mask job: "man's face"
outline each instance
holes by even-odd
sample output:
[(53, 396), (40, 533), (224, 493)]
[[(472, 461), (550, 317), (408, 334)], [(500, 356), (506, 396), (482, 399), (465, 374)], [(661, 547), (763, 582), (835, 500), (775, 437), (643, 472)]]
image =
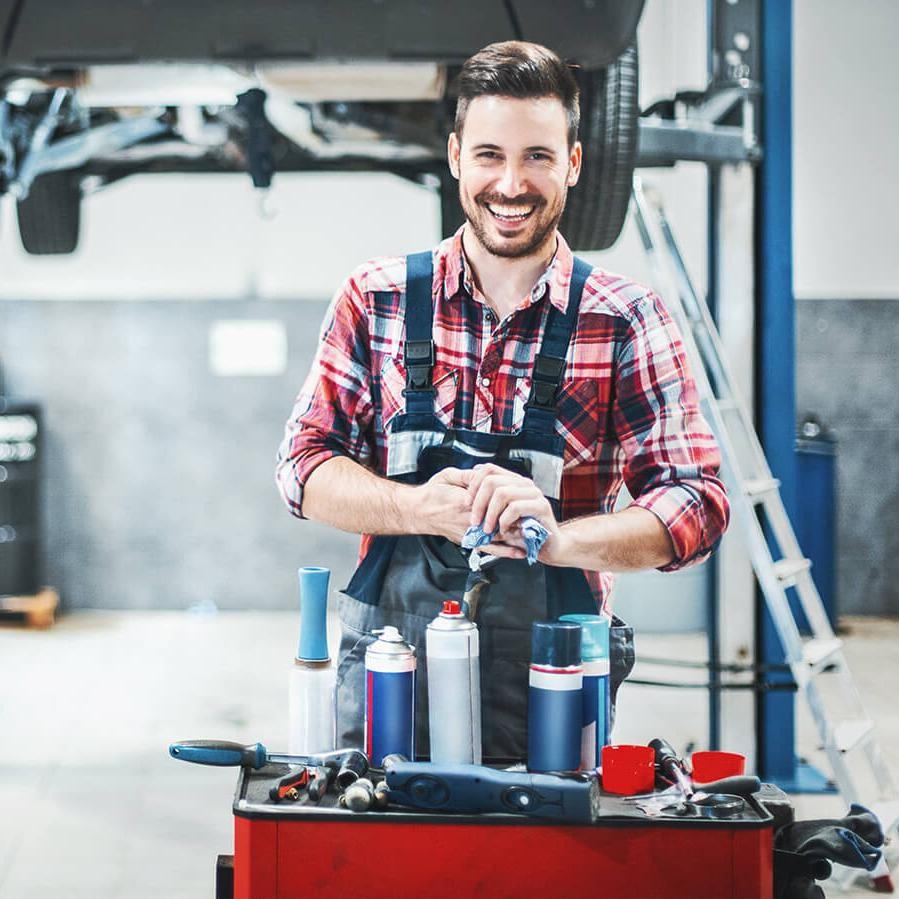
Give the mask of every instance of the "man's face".
[(518, 258), (544, 253), (554, 238), (554, 232), (563, 212), (568, 188), (577, 182), (581, 161), (581, 146), (568, 147), (566, 114), (562, 102), (554, 97), (523, 99), (495, 96), (476, 97), (468, 105), (461, 142), (455, 133), (449, 136), (448, 153), (451, 171), (458, 180), (462, 206), (475, 237), (485, 250), (494, 256)]

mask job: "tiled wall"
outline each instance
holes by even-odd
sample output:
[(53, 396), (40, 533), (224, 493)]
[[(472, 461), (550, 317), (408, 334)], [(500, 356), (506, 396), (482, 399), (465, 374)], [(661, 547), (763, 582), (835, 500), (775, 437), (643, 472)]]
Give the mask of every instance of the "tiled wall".
[(804, 300), (797, 302), (797, 410), (800, 415), (810, 413), (821, 419), (837, 439), (837, 609), (843, 613), (899, 614), (899, 347), (899, 302), (888, 300)]
[[(234, 302), (0, 301), (0, 352), (10, 396), (37, 400), (44, 405), (45, 447), (46, 581), (59, 588), (68, 607), (133, 608), (185, 608), (209, 600), (224, 608), (289, 609), (296, 601), (296, 568), (315, 563), (333, 568), (335, 586), (343, 587), (355, 561), (359, 538), (291, 518), (277, 494), (273, 475), (275, 455), (285, 421), (316, 346), (325, 302)], [(218, 319), (283, 319), (290, 340), (287, 373), (274, 377), (215, 377), (207, 366), (207, 342), (210, 325)]]

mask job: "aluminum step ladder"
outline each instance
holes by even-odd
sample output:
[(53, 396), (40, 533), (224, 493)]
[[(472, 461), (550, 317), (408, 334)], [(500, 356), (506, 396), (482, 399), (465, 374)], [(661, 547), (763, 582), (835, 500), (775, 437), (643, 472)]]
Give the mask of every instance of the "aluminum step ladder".
[[(899, 795), (845, 658), (841, 641), (834, 633), (812, 576), (810, 559), (804, 558), (781, 498), (778, 480), (772, 475), (748, 408), (736, 391), (718, 332), (706, 303), (693, 286), (657, 192), (634, 177), (635, 220), (654, 275), (669, 310), (680, 329), (701, 400), (701, 408), (718, 441), (722, 458), (722, 476), (727, 486), (732, 513), (746, 540), (749, 556), (794, 679), (806, 701), (831, 768), (834, 783), (847, 804), (861, 803), (877, 814), (887, 835), (893, 835), (899, 823)], [(810, 630), (810, 637), (803, 637), (787, 596), (788, 588), (794, 588)], [(884, 861), (870, 876), (876, 878), (890, 876)], [(867, 761), (864, 770), (850, 760), (861, 756)], [(861, 873), (854, 869), (843, 869), (848, 879)]]

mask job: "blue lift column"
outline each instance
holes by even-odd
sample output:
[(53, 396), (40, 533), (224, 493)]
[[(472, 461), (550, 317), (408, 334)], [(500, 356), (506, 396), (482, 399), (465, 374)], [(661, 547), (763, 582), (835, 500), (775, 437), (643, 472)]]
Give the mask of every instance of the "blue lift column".
[[(796, 421), (794, 300), (793, 291), (793, 0), (762, 0), (762, 80), (763, 84), (761, 134), (764, 157), (759, 170), (758, 213), (759, 339), (758, 394), (760, 435), (773, 475), (779, 479), (784, 505), (791, 520), (796, 521), (796, 466), (794, 449)], [(795, 696), (792, 692), (775, 690), (759, 694), (758, 722), (759, 754), (759, 775), (785, 788), (796, 780)], [(784, 662), (784, 653), (764, 601), (760, 597), (758, 646), (762, 664), (778, 664)], [(793, 680), (789, 672), (765, 674), (766, 683), (775, 684)]]
[[(761, 440), (773, 474), (781, 483), (781, 494), (790, 520), (798, 521), (798, 468), (795, 450), (796, 418), (795, 385), (795, 321), (792, 256), (792, 60), (793, 0), (762, 0), (761, 17), (763, 98), (761, 124), (763, 160), (758, 173), (757, 208), (758, 257), (757, 266), (759, 288), (757, 394)], [(819, 791), (828, 787), (824, 776), (796, 758), (795, 707), (796, 693), (788, 689), (775, 689), (760, 693), (757, 707), (759, 775), (789, 791)], [(762, 665), (784, 664), (784, 652), (765, 603), (759, 598), (757, 646)], [(792, 682), (789, 671), (767, 671), (763, 681), (774, 686)]]
[[(760, 435), (773, 475), (780, 480), (782, 497), (789, 517), (795, 521), (797, 511), (795, 445), (795, 348), (792, 262), (792, 0), (762, 0), (761, 16), (763, 101), (760, 133), (765, 154), (758, 174), (758, 282), (759, 286), (757, 391)], [(796, 781), (795, 730), (795, 693), (777, 689), (758, 694), (759, 775), (787, 789)], [(759, 597), (758, 648), (762, 665), (784, 663), (784, 652), (763, 599)], [(793, 680), (789, 672), (768, 672), (763, 679), (772, 685)]]

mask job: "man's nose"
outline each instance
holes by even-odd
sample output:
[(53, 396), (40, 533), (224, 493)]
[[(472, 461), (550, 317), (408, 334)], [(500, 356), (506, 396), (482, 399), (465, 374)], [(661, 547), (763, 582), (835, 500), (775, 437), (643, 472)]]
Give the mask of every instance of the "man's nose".
[(522, 166), (517, 161), (507, 161), (504, 166), (500, 179), (496, 185), (496, 191), (511, 199), (527, 192), (526, 182)]

